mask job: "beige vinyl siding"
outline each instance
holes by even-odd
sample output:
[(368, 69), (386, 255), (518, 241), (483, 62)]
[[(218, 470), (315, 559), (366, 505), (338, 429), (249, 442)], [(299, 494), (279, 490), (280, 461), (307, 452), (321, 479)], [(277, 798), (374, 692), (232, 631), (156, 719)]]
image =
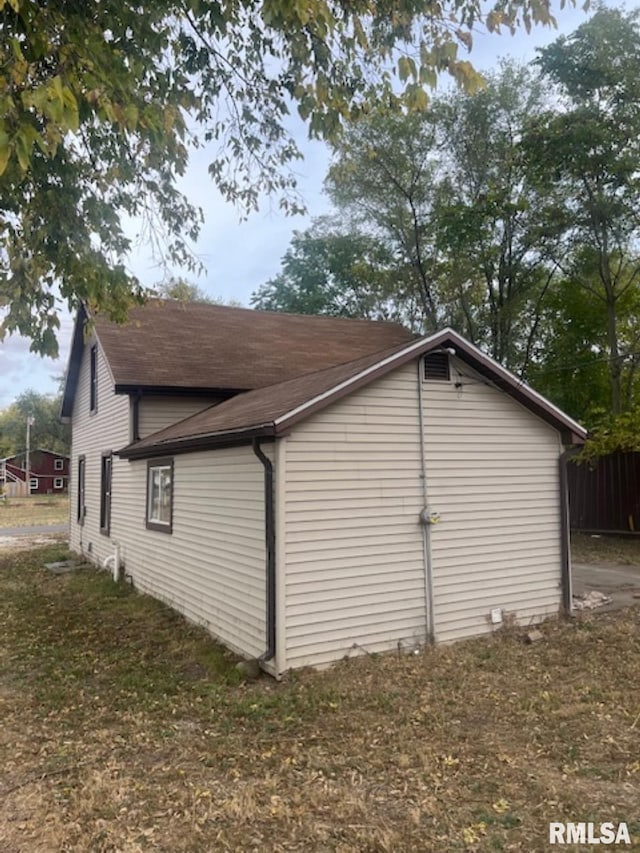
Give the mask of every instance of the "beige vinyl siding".
[(559, 433), (456, 359), (452, 360), (452, 382), (424, 382), (425, 437), (430, 507), (440, 514), (441, 521), (432, 528), (432, 541), (436, 640), (447, 641), (492, 631), (490, 610), (499, 607), (523, 624), (558, 612), (561, 600), (561, 545), (558, 458), (561, 451)]
[[(416, 379), (416, 361), (346, 397), (294, 428), (286, 443), (286, 483), (283, 491), (284, 532), (284, 626), (287, 666), (322, 665), (359, 650), (380, 651), (425, 641), (425, 620), (423, 536), (417, 517), (423, 507)], [(435, 623), (436, 640), (447, 641), (491, 631), (490, 610), (499, 607), (525, 624), (559, 611), (561, 570), (558, 456), (561, 451), (559, 433), (455, 359), (452, 382), (423, 382), (426, 461), (431, 509), (439, 513), (442, 521), (432, 527)]]
[[(71, 510), (70, 547), (98, 564), (114, 553), (117, 544), (127, 573), (137, 589), (165, 601), (193, 621), (202, 625), (233, 649), (249, 657), (258, 656), (265, 650), (265, 584), (264, 469), (249, 446), (174, 457), (173, 530), (172, 535), (145, 528), (147, 462), (130, 462), (114, 456), (112, 475), (112, 504), (110, 536), (99, 533), (101, 453), (112, 449), (114, 453), (129, 443), (130, 416), (128, 396), (114, 394), (112, 378), (100, 348), (98, 352), (98, 405), (96, 414), (89, 413), (89, 344), (83, 354), (72, 422), (72, 473), (70, 485)], [(86, 515), (84, 527), (76, 523), (77, 491), (77, 461), (80, 453), (86, 456)]]
[(155, 432), (193, 415), (218, 402), (220, 398), (186, 397), (170, 395), (171, 396), (142, 396), (139, 405), (138, 426), (140, 438), (145, 438)]
[(251, 658), (264, 653), (266, 643), (265, 614), (266, 579), (265, 568), (264, 469), (249, 447), (242, 447), (174, 456), (173, 532), (169, 534), (145, 528), (145, 508), (147, 463), (119, 461), (115, 465), (111, 539), (119, 544), (122, 558), (136, 588), (168, 603), (192, 621), (203, 626), (232, 649)]
[[(84, 348), (72, 416), (72, 445), (69, 488), (70, 500), (70, 545), (73, 550), (80, 552), (95, 562), (100, 563), (113, 552), (113, 546), (108, 537), (100, 533), (100, 500), (101, 456), (103, 452), (118, 450), (129, 443), (129, 397), (115, 395), (113, 391), (113, 379), (101, 348), (97, 349), (97, 410), (90, 413), (90, 349), (96, 342), (94, 337)], [(77, 524), (78, 456), (85, 455), (85, 495), (86, 515), (84, 525)]]
[(417, 520), (421, 506), (420, 458), (415, 368), (408, 366), (339, 401), (295, 428), (286, 441), (285, 536), (285, 625), (278, 628), (286, 632), (286, 666), (324, 665), (352, 653), (382, 651), (425, 641), (424, 578), (421, 531)]

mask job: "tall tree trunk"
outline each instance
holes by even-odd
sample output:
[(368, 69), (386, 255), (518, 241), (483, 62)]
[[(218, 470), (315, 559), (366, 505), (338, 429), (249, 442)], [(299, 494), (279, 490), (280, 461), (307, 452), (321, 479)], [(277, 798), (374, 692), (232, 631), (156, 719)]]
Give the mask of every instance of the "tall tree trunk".
[(617, 310), (615, 294), (608, 294), (606, 307), (607, 311), (607, 333), (609, 349), (609, 370), (611, 397), (612, 410), (614, 414), (619, 414), (622, 410), (621, 375), (622, 374), (617, 329)]

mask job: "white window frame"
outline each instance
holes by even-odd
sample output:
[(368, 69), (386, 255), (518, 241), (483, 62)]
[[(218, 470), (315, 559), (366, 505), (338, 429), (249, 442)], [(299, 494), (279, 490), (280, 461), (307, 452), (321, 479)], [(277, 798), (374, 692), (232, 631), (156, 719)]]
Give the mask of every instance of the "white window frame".
[(31, 477), (29, 481), (29, 488), (30, 492), (33, 491), (37, 490), (39, 486), (39, 481), (37, 477)]
[(64, 483), (63, 478), (54, 478), (54, 482), (53, 485), (54, 489), (62, 489), (64, 485)]
[(57, 457), (54, 461), (54, 470), (56, 471), (60, 471), (64, 470), (64, 460)]
[[(147, 467), (146, 514), (146, 528), (172, 534), (173, 504), (174, 467), (173, 457), (166, 458), (149, 460)], [(154, 503), (158, 506), (168, 505), (169, 519), (162, 518), (158, 515), (154, 515)], [(168, 477), (162, 484), (162, 475), (160, 475), (160, 483), (156, 482), (156, 472), (168, 472)], [(162, 500), (162, 491), (163, 485), (168, 491), (168, 500)]]

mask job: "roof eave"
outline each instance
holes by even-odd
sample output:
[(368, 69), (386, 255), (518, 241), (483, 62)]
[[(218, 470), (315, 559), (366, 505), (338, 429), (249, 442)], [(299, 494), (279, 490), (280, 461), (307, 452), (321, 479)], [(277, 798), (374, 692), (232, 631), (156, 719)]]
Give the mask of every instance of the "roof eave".
[(62, 400), (60, 411), (60, 420), (66, 423), (70, 422), (78, 382), (84, 343), (84, 336), (85, 324), (88, 316), (85, 308), (82, 304), (78, 310), (74, 328), (72, 343), (66, 369)]
[(429, 352), (450, 344), (461, 353), (464, 361), (489, 379), (492, 383), (560, 432), (564, 444), (581, 444), (586, 440), (587, 432), (583, 427), (492, 359), (451, 329), (447, 328), (421, 341), (409, 344), (407, 348), (377, 364), (337, 386), (281, 416), (275, 421), (277, 433), (281, 434), (319, 410), (385, 374)]
[(226, 388), (203, 386), (183, 386), (156, 384), (114, 383), (114, 393), (124, 395), (133, 395), (140, 394), (154, 396), (190, 396), (207, 398), (213, 396), (231, 397), (251, 389), (244, 388)]
[(179, 439), (158, 442), (140, 447), (135, 444), (129, 445), (116, 452), (119, 457), (131, 461), (154, 458), (160, 455), (176, 455), (184, 453), (201, 451), (248, 444), (255, 438), (276, 438), (276, 431), (274, 423), (268, 423), (239, 429), (223, 431)]

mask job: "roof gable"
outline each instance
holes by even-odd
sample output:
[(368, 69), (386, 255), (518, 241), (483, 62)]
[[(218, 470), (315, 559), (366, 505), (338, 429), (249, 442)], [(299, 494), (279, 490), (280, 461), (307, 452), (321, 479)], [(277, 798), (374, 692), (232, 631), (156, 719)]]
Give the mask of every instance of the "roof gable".
[(159, 452), (183, 452), (228, 444), (258, 436), (277, 436), (283, 434), (295, 424), (333, 402), (423, 354), (446, 347), (452, 347), (458, 356), (494, 384), (559, 431), (566, 433), (572, 442), (584, 441), (587, 432), (576, 422), (488, 356), (449, 328), (439, 333), (340, 365), (240, 395), (192, 416), (122, 450), (121, 455), (127, 458), (143, 458)]
[[(100, 317), (95, 318), (95, 332), (114, 378), (116, 393), (140, 390), (239, 392), (272, 385), (278, 382), (354, 360), (370, 353), (413, 340), (414, 335), (399, 324), (394, 323), (322, 316), (284, 314), (205, 304), (153, 299), (143, 306), (132, 308), (126, 325), (118, 325)], [(63, 400), (62, 414), (68, 418), (71, 414), (83, 346), (86, 312), (81, 312), (76, 323)]]

